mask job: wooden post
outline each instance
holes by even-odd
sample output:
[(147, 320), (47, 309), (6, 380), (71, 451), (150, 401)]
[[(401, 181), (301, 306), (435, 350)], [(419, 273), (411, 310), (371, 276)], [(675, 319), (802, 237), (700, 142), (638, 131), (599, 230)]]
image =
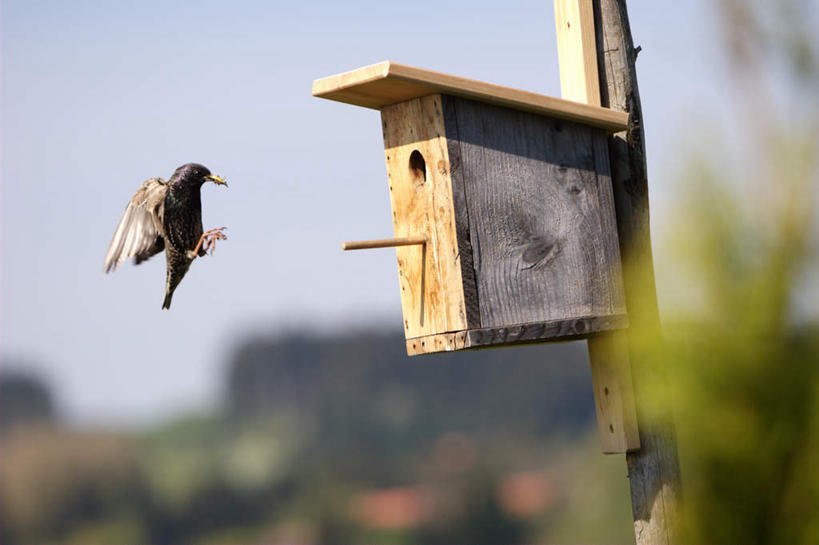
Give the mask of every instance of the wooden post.
[[(588, 339), (597, 421), (601, 446), (604, 453), (611, 454), (637, 450), (640, 446), (626, 336), (625, 332), (621, 330), (592, 336)], [(555, 14), (562, 93), (563, 98), (600, 107), (600, 97), (595, 43), (594, 20), (591, 0), (555, 0)]]
[[(664, 379), (663, 363), (637, 349), (635, 340), (643, 336), (661, 337), (650, 238), (648, 195), (642, 116), (635, 67), (637, 53), (633, 46), (625, 0), (554, 0), (563, 91), (576, 100), (586, 102), (594, 100), (594, 82), (598, 81), (599, 105), (630, 113), (628, 130), (614, 135), (608, 140), (625, 289), (630, 328), (625, 335), (627, 355), (630, 362), (639, 425), (640, 449), (626, 454), (630, 483), (636, 545), (673, 544), (679, 528), (681, 483), (675, 432), (670, 406), (664, 414), (648, 413), (652, 384)], [(597, 359), (610, 351), (590, 341), (590, 356), (593, 370)], [(579, 32), (571, 33), (573, 20)], [(594, 43), (594, 56), (590, 52), (590, 43)]]

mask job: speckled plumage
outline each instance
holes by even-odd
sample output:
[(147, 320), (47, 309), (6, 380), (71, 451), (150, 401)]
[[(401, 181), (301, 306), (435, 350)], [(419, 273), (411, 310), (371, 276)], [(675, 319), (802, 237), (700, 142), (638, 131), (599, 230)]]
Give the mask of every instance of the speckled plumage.
[(109, 272), (114, 270), (128, 258), (133, 257), (136, 265), (165, 249), (166, 259), (166, 285), (163, 309), (169, 308), (174, 291), (196, 257), (206, 255), (206, 249), (202, 245), (194, 255), (203, 233), (200, 191), (202, 184), (208, 181), (226, 185), (223, 179), (212, 175), (206, 167), (192, 162), (178, 168), (168, 182), (160, 178), (153, 178), (146, 181), (131, 199), (116, 229), (105, 258), (104, 271)]

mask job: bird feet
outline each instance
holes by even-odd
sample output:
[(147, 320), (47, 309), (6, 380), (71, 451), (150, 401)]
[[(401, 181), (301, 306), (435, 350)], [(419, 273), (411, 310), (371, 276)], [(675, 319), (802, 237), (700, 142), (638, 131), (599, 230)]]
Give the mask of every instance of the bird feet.
[(199, 255), (200, 248), (203, 248), (206, 254), (209, 250), (212, 256), (215, 249), (217, 239), (218, 240), (227, 240), (227, 236), (222, 231), (226, 229), (225, 227), (211, 229), (203, 233), (200, 239), (192, 253), (193, 258)]

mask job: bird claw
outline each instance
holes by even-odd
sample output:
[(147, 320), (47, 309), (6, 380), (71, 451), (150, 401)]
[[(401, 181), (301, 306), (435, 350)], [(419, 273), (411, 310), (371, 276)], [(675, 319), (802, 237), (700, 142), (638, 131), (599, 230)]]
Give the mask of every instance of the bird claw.
[(207, 255), (208, 251), (212, 256), (214, 252), (217, 240), (227, 240), (227, 236), (222, 231), (226, 229), (225, 227), (216, 228), (210, 229), (202, 234), (198, 243), (192, 253), (195, 258), (198, 254), (201, 247)]

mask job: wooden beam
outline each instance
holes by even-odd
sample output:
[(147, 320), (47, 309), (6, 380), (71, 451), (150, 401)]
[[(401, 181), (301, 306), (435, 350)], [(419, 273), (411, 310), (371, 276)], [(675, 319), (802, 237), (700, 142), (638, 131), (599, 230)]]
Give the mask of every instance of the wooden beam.
[(379, 63), (348, 72), (315, 80), (312, 90), (313, 96), (339, 101), (368, 108), (379, 109), (413, 99), (436, 94), (448, 94), (589, 125), (613, 132), (625, 130), (628, 116), (622, 112), (610, 110), (577, 101), (568, 100), (418, 68), (389, 61)]
[(639, 425), (641, 450), (626, 454), (631, 490), (631, 499), (637, 545), (666, 545), (677, 541), (680, 522), (681, 482), (678, 452), (670, 402), (664, 408), (664, 413), (657, 415), (657, 404), (651, 402), (656, 393), (657, 385), (665, 383), (664, 362), (638, 348), (636, 339), (649, 337), (659, 340), (662, 336), (656, 295), (649, 222), (649, 207), (642, 114), (635, 65), (637, 54), (633, 45), (625, 0), (594, 0), (595, 29), (602, 104), (630, 114), (628, 131), (611, 136), (609, 146), (621, 253), (624, 265), (624, 282), (627, 308), (632, 309), (629, 316), (630, 328), (627, 334)]
[(620, 453), (639, 449), (640, 443), (634, 398), (628, 348), (628, 341), (624, 330), (601, 333), (588, 339), (588, 343), (599, 434), (603, 451), (607, 454)]
[(562, 98), (596, 106), (601, 106), (597, 66), (593, 12), (591, 0), (554, 1), (556, 29)]
[[(588, 343), (598, 425), (602, 450), (606, 454), (621, 453), (640, 448), (637, 419), (633, 397), (632, 380), (624, 331), (613, 331), (589, 338)], [(555, 18), (562, 92), (564, 98), (599, 105), (600, 97), (597, 70), (593, 13), (591, 0), (555, 0)]]

